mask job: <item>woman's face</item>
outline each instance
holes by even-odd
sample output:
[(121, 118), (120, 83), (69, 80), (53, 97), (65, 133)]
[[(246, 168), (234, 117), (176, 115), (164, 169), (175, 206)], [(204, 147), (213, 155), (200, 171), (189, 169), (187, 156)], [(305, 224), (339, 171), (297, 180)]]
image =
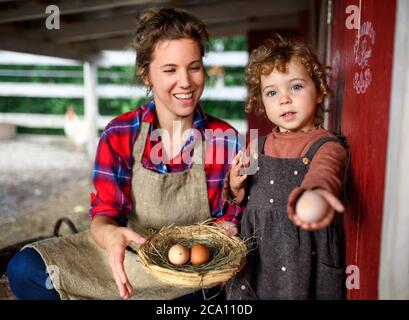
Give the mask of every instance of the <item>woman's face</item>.
[(285, 74), (274, 69), (269, 75), (261, 75), (261, 92), (263, 102), (267, 116), (271, 122), (278, 126), (280, 131), (307, 131), (314, 128), (317, 106), (322, 100), (318, 93), (314, 82), (303, 65), (297, 59), (291, 59), (287, 65)]
[(158, 112), (164, 113), (171, 118), (176, 119), (187, 117), (192, 115), (204, 89), (205, 78), (205, 74), (199, 45), (193, 39), (179, 39), (175, 40), (166, 40), (158, 42), (154, 50), (149, 68), (149, 75), (147, 80), (146, 78), (144, 83), (151, 86), (154, 100)]

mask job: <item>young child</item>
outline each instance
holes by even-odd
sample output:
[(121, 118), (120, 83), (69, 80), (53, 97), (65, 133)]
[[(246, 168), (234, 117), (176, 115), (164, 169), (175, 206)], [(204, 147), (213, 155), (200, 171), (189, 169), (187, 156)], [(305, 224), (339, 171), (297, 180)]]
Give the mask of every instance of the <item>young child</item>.
[(224, 198), (246, 207), (241, 220), (241, 237), (252, 240), (246, 264), (239, 274), (226, 285), (227, 299), (342, 299), (344, 295), (344, 265), (343, 234), (340, 216), (334, 213), (345, 211), (339, 199), (346, 164), (347, 152), (340, 140), (322, 127), (323, 103), (329, 92), (326, 69), (306, 46), (298, 42), (283, 39), (278, 36), (252, 52), (246, 72), (246, 81), (249, 91), (245, 112), (264, 113), (276, 127), (265, 137), (258, 138), (258, 154), (249, 154), (258, 161), (258, 172), (253, 175), (240, 174), (240, 169), (244, 167), (243, 154), (238, 154), (234, 159), (228, 178), (225, 183)]

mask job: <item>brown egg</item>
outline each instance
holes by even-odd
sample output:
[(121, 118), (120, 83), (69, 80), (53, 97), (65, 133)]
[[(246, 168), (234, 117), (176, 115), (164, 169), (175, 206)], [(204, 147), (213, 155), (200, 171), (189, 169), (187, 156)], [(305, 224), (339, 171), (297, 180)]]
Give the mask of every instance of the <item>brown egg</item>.
[(168, 254), (168, 258), (171, 263), (175, 265), (182, 265), (189, 261), (189, 250), (188, 248), (184, 246), (179, 244), (175, 244), (169, 249)]
[(191, 249), (190, 260), (193, 265), (199, 265), (204, 263), (208, 261), (210, 256), (210, 252), (208, 248), (203, 244), (194, 244)]

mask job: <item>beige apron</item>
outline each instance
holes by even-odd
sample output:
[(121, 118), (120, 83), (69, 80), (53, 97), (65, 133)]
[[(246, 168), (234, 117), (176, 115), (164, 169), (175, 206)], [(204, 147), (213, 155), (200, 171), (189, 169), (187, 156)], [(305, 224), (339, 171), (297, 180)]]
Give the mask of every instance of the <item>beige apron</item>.
[[(135, 161), (133, 170), (132, 185), (135, 212), (129, 216), (128, 226), (134, 230), (146, 236), (153, 230), (170, 224), (181, 225), (188, 225), (206, 220), (210, 217), (204, 161), (204, 149), (201, 139), (196, 139), (194, 148), (193, 169), (177, 173), (159, 174), (144, 168), (141, 163), (150, 124), (144, 122), (141, 126), (139, 135), (134, 145), (133, 154)], [(107, 258), (106, 251), (98, 246), (88, 230), (80, 233), (57, 238), (48, 239), (28, 245), (38, 251), (45, 262), (53, 284), (62, 299), (121, 299)], [(133, 252), (126, 250), (125, 255), (124, 265), (128, 278), (134, 289), (133, 294), (129, 299), (173, 299), (197, 290), (199, 288), (177, 288), (166, 285), (158, 281), (144, 271), (139, 261), (139, 257)]]

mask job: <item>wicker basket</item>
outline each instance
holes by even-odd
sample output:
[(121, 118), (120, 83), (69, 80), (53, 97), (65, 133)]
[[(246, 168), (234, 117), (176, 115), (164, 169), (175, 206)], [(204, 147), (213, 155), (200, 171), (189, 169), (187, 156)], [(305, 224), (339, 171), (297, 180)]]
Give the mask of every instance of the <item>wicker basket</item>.
[[(142, 265), (147, 272), (162, 282), (178, 287), (203, 288), (208, 288), (225, 282), (237, 273), (245, 263), (245, 259), (247, 252), (247, 247), (244, 241), (237, 237), (228, 237), (221, 228), (204, 223), (190, 226), (172, 226), (163, 228), (153, 235), (139, 248), (138, 252)], [(197, 265), (187, 264), (180, 266), (176, 266), (170, 263), (167, 257), (167, 253), (170, 247), (177, 243), (190, 247), (195, 243), (200, 243), (204, 244), (209, 248), (210, 254), (210, 258), (208, 262), (202, 265)]]

